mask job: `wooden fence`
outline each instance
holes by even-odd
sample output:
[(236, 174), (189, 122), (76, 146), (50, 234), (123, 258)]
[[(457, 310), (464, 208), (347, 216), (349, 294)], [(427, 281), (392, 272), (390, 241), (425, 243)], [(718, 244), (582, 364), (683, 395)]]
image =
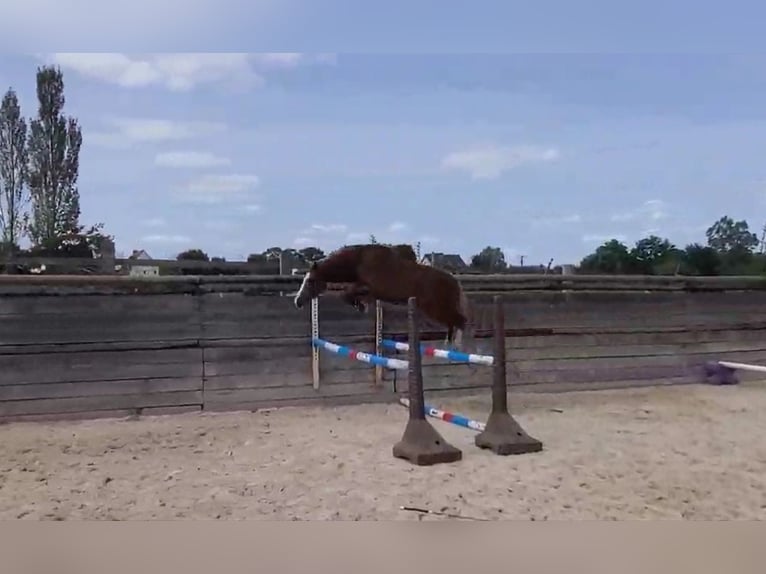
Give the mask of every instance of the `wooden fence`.
[[(299, 285), (300, 277), (278, 276), (137, 278), (109, 276), (0, 276), (0, 420), (124, 415), (209, 410), (248, 409), (269, 406), (321, 403), (333, 404), (388, 400), (405, 387), (389, 372), (381, 388), (374, 385), (374, 368), (326, 353), (321, 354), (321, 384), (319, 390), (312, 388), (309, 309), (295, 310), (290, 295)], [(766, 280), (756, 277), (676, 278), (672, 277), (506, 276), (460, 276), (474, 307), (480, 343), (491, 353), (491, 341), (481, 337), (491, 330), (491, 295), (501, 293), (505, 296), (508, 357), (512, 388), (528, 390), (563, 390), (698, 382), (704, 360), (724, 359), (766, 364)], [(331, 295), (320, 299), (321, 337), (372, 352), (375, 313), (360, 314)], [(427, 392), (475, 390), (489, 385), (489, 369), (424, 358)], [(384, 305), (384, 336), (402, 339), (406, 333), (405, 308)], [(425, 324), (424, 340), (440, 343), (444, 332)]]

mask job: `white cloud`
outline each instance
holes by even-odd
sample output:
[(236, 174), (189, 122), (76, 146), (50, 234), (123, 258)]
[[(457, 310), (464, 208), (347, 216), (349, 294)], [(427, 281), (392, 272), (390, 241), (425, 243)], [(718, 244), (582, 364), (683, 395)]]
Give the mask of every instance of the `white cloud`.
[(484, 146), (450, 153), (442, 159), (441, 165), (443, 169), (449, 169), (467, 172), (471, 175), (472, 179), (495, 179), (507, 171), (528, 163), (549, 162), (559, 158), (559, 153), (557, 149), (525, 145), (512, 147)]
[(231, 230), (233, 226), (232, 221), (220, 220), (205, 220), (203, 223), (203, 227), (210, 230), (220, 231), (227, 230)]
[(309, 64), (313, 63), (322, 64), (334, 64), (338, 61), (335, 53), (326, 53), (308, 54), (293, 52), (276, 52), (274, 53), (252, 53), (248, 55), (252, 63), (259, 68), (293, 68), (303, 64)]
[(668, 216), (667, 209), (665, 202), (657, 199), (656, 199), (646, 201), (643, 207), (643, 212), (647, 215), (650, 220), (655, 221), (666, 218)]
[(346, 243), (358, 243), (367, 242), (371, 234), (368, 232), (352, 232), (346, 235)]
[(347, 230), (347, 225), (343, 224), (313, 224), (310, 226), (310, 230), (322, 233), (345, 233)]
[(587, 234), (582, 236), (582, 241), (588, 243), (599, 243), (599, 244), (615, 239), (618, 241), (623, 242), (627, 241), (627, 237), (623, 234), (605, 235), (607, 234)]
[(226, 128), (225, 124), (214, 122), (194, 121), (186, 122), (163, 119), (143, 118), (109, 118), (105, 122), (109, 128), (105, 131), (96, 131), (87, 133), (84, 138), (86, 144), (93, 144), (106, 147), (121, 148), (127, 148), (139, 144), (157, 143), (186, 140), (208, 136), (225, 132)]
[(405, 223), (399, 221), (395, 221), (388, 226), (388, 231), (391, 232), (398, 232), (402, 231), (408, 227)]
[(579, 223), (583, 220), (580, 214), (569, 214), (569, 215), (541, 217), (532, 218), (532, 224), (535, 226), (550, 226), (568, 224)]
[(506, 263), (510, 265), (520, 265), (521, 263), (522, 257), (525, 257), (525, 250), (520, 248), (515, 247), (506, 245), (506, 246), (501, 247)]
[(294, 247), (299, 248), (307, 247), (316, 245), (316, 240), (310, 237), (304, 236), (299, 236), (294, 239), (293, 243)]
[(213, 174), (203, 176), (189, 182), (179, 190), (183, 200), (201, 203), (218, 203), (225, 200), (235, 199), (247, 196), (251, 190), (259, 185), (260, 181), (257, 175), (243, 174)]
[(258, 204), (247, 204), (243, 206), (243, 209), (248, 212), (254, 213), (258, 213), (262, 211), (262, 206)]
[(668, 213), (667, 204), (662, 200), (656, 199), (647, 200), (639, 207), (631, 211), (616, 213), (610, 217), (611, 221), (616, 222), (621, 222), (639, 220), (646, 222), (655, 222), (668, 217)]
[(166, 225), (166, 221), (160, 217), (153, 217), (155, 218), (150, 218), (144, 221), (143, 220), (143, 225), (149, 227), (161, 227)]
[(155, 156), (155, 165), (162, 167), (177, 168), (207, 168), (230, 165), (232, 161), (228, 158), (219, 156), (206, 152), (182, 151), (175, 152), (166, 152), (160, 153)]
[(120, 53), (54, 53), (43, 56), (43, 60), (87, 77), (126, 88), (143, 88), (153, 86), (160, 86), (172, 91), (188, 91), (204, 84), (219, 86), (226, 85), (237, 88), (248, 88), (260, 86), (264, 80), (258, 68), (290, 68), (307, 62), (328, 63), (332, 60), (326, 55), (313, 56), (296, 53), (171, 53), (140, 55), (131, 55)]
[(148, 235), (141, 238), (141, 242), (161, 244), (187, 244), (191, 242), (191, 238), (183, 235), (176, 235), (154, 234), (152, 235)]
[(420, 245), (435, 245), (440, 243), (440, 238), (430, 235), (423, 235), (416, 240), (422, 243)]
[(613, 214), (609, 219), (613, 222), (620, 222), (629, 221), (635, 219), (637, 215), (635, 212), (625, 212)]

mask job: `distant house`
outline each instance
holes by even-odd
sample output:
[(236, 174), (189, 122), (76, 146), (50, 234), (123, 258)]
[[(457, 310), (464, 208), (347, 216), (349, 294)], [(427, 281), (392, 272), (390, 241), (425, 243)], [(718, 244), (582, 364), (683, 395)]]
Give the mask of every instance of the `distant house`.
[(152, 258), (145, 250), (141, 249), (142, 250), (133, 250), (132, 254), (127, 258), (133, 260), (152, 260)]
[(132, 254), (127, 259), (131, 262), (128, 264), (130, 276), (159, 276), (159, 266), (143, 263), (136, 264), (132, 262), (134, 261), (151, 262), (152, 258), (145, 250), (141, 249), (142, 250), (133, 250)]
[(420, 262), (421, 264), (435, 267), (453, 272), (465, 270), (468, 266), (459, 254), (448, 254), (437, 252), (435, 253), (429, 253), (423, 256)]

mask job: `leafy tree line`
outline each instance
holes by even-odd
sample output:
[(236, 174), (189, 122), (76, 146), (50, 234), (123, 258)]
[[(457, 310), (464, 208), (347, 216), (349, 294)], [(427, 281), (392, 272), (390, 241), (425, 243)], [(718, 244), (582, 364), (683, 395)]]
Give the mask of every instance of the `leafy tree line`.
[(723, 216), (706, 230), (706, 244), (692, 243), (682, 248), (676, 246), (667, 239), (653, 235), (639, 239), (631, 248), (616, 239), (606, 241), (579, 263), (579, 272), (584, 273), (664, 275), (672, 274), (706, 276), (727, 275), (748, 275), (766, 273), (766, 254), (756, 249), (763, 245), (755, 233), (751, 232), (745, 220), (734, 221), (730, 216)]
[[(79, 155), (82, 143), (82, 133), (77, 119), (63, 114), (65, 102), (63, 75), (59, 68), (43, 66), (37, 69), (36, 81), (37, 115), (28, 121), (22, 114), (16, 92), (12, 87), (7, 90), (0, 104), (0, 253), (6, 255), (29, 255), (91, 257), (99, 248), (103, 224), (98, 224), (86, 229), (80, 222), (80, 197), (78, 185), (79, 167)], [(19, 246), (25, 237), (29, 239), (31, 248), (23, 252)]]
[[(309, 263), (313, 261), (317, 261), (325, 257), (326, 253), (320, 248), (313, 246), (305, 247), (301, 249), (285, 248), (275, 246), (267, 249), (260, 253), (253, 253), (248, 256), (247, 261), (252, 262), (260, 261), (264, 259), (269, 260), (278, 260), (283, 252), (299, 261)], [(177, 261), (185, 260), (212, 261), (217, 260), (222, 261), (225, 259), (218, 257), (210, 257), (204, 250), (197, 248), (193, 248), (177, 254)], [(374, 235), (370, 235), (369, 240), (370, 243), (379, 243)]]
[[(766, 273), (766, 255), (763, 242), (750, 230), (747, 222), (743, 220), (737, 221), (728, 216), (723, 216), (707, 229), (705, 245), (697, 242), (679, 248), (667, 239), (654, 235), (640, 239), (631, 247), (616, 239), (606, 241), (574, 267), (578, 273), (667, 275), (672, 274), (709, 276), (722, 275), (746, 275)], [(469, 270), (491, 273), (507, 271), (510, 267), (501, 248), (488, 245), (470, 259)], [(307, 247), (299, 250), (271, 247), (263, 252), (251, 254), (247, 261), (277, 260), (282, 252), (289, 253), (299, 260), (309, 262), (323, 258), (326, 254), (318, 247)], [(178, 255), (178, 259), (212, 260), (201, 249), (193, 249)], [(375, 236), (370, 236), (369, 243), (377, 243)]]

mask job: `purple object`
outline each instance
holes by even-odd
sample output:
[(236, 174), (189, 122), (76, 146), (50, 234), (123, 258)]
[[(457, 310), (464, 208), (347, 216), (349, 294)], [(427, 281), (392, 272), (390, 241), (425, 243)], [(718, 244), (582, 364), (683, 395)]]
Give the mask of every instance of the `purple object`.
[(722, 365), (719, 362), (711, 361), (705, 364), (704, 369), (706, 380), (715, 385), (732, 385), (740, 383), (735, 374), (735, 369)]

